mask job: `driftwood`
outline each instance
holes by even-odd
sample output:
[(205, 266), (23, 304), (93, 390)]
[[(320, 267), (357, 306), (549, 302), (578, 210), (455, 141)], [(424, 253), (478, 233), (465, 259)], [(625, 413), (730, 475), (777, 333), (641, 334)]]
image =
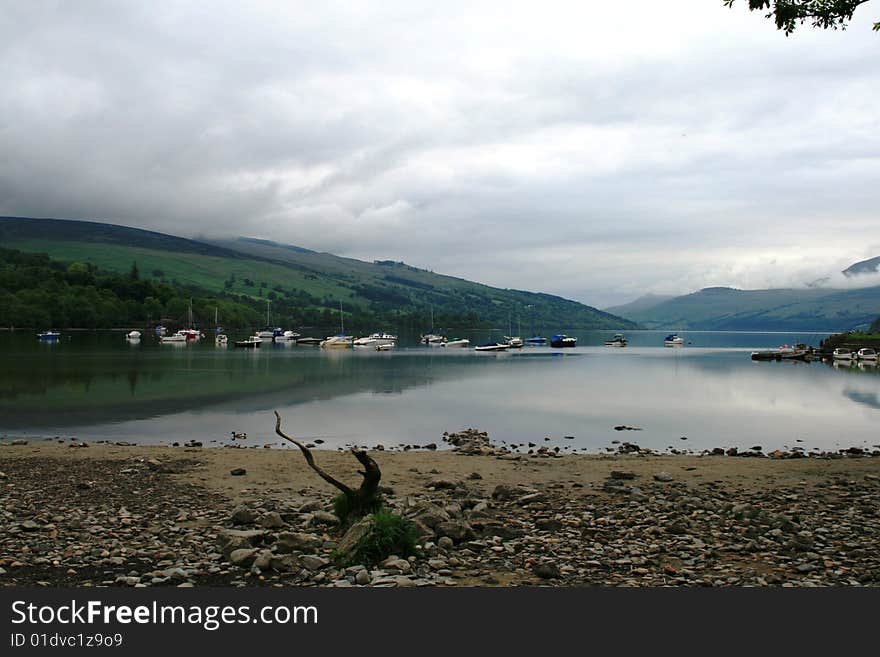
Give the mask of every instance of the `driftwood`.
[(376, 462), (364, 451), (352, 448), (351, 452), (365, 469), (357, 471), (363, 476), (362, 484), (355, 490), (336, 479), (318, 466), (310, 450), (298, 440), (281, 431), (281, 415), (275, 410), (276, 422), (275, 432), (281, 437), (296, 445), (301, 451), (308, 465), (324, 480), (339, 490), (345, 497), (347, 501), (347, 509), (350, 516), (362, 516), (372, 512), (380, 505), (379, 484), (381, 477), (381, 471)]

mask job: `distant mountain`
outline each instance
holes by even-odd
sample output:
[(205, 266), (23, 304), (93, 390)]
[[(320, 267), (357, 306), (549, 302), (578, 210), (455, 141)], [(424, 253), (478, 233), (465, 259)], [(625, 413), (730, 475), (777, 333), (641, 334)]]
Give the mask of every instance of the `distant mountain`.
[(564, 298), (548, 294), (496, 288), (454, 277), (441, 275), (400, 262), (380, 261), (370, 263), (265, 240), (246, 238), (218, 241), (194, 240), (111, 224), (71, 220), (0, 217), (0, 242), (6, 248), (43, 253), (63, 262), (87, 262), (112, 272), (128, 272), (135, 261), (142, 277), (197, 286), (205, 290), (244, 295), (251, 298), (285, 300), (290, 306), (302, 309), (307, 317), (321, 310), (329, 320), (336, 323), (339, 301), (356, 320), (394, 326), (397, 321), (429, 330), (429, 313), (433, 309), (436, 327), (479, 324), (504, 327), (520, 318), (525, 331), (529, 327), (634, 329), (636, 325), (631, 321)]
[(701, 330), (794, 330), (841, 331), (868, 325), (880, 314), (880, 287), (845, 290), (808, 288), (797, 289), (742, 290), (723, 287), (711, 287), (694, 293), (673, 298), (640, 310), (626, 311), (619, 307), (616, 311), (647, 328), (658, 328), (672, 330), (694, 329)]
[(875, 257), (855, 263), (841, 272), (847, 277), (851, 277), (863, 274), (876, 273), (880, 268), (880, 256)]
[(626, 304), (610, 307), (603, 309), (607, 312), (625, 317), (629, 314), (639, 312), (645, 311), (664, 302), (675, 298), (675, 295), (646, 294)]

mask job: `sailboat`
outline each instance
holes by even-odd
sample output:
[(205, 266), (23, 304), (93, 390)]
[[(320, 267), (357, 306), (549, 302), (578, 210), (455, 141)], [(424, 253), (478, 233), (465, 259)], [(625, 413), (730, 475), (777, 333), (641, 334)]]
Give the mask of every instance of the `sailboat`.
[(340, 333), (335, 336), (330, 336), (320, 343), (320, 346), (324, 348), (348, 348), (352, 346), (353, 338), (344, 334), (344, 318), (341, 300), (340, 303)]
[(429, 333), (421, 335), (420, 339), (420, 343), (432, 346), (438, 346), (446, 342), (447, 340), (445, 336), (439, 335), (434, 333), (434, 323), (433, 306), (432, 304), (430, 309), (431, 317), (431, 329)]
[(192, 341), (197, 340), (201, 337), (201, 332), (194, 328), (194, 321), (192, 303), (192, 299), (190, 299), (187, 318), (187, 327), (178, 331), (175, 335), (170, 337), (175, 339), (163, 338), (160, 339), (164, 342), (175, 342), (180, 340), (176, 336), (183, 336), (185, 341)]
[(283, 333), (282, 329), (278, 328), (272, 328), (270, 324), (270, 300), (267, 299), (267, 306), (266, 327), (262, 330), (256, 333), (256, 336), (266, 340), (272, 340), (275, 336)]
[[(520, 335), (516, 336), (512, 336), (508, 335), (504, 336), (504, 343), (510, 348), (522, 348), (524, 343), (522, 338), (520, 337), (521, 333), (521, 327), (518, 319), (518, 331)], [(509, 323), (508, 332), (512, 334), (511, 325), (511, 319), (509, 314)]]

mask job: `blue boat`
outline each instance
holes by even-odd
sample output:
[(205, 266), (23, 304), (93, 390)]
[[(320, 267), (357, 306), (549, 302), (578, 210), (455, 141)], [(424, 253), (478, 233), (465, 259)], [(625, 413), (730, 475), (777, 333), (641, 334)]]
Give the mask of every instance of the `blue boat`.
[(60, 332), (56, 331), (49, 330), (38, 334), (38, 338), (41, 340), (57, 340), (60, 336)]
[(577, 343), (577, 338), (565, 335), (566, 334), (558, 334), (551, 337), (550, 345), (554, 348), (560, 348), (575, 347)]
[(531, 345), (544, 345), (547, 341), (546, 337), (540, 336), (534, 336), (527, 339), (526, 342)]

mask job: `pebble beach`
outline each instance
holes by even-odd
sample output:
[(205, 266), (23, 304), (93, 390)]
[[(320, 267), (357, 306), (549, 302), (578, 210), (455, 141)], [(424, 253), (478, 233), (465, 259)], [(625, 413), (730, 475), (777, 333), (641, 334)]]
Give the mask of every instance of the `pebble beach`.
[[(880, 458), (862, 450), (829, 454), (656, 454), (627, 442), (612, 454), (515, 453), (495, 447), (483, 433), (472, 431), (443, 437), (454, 449), (370, 452), (382, 470), (386, 505), (416, 523), (420, 536), (415, 556), (393, 555), (379, 564), (338, 565), (334, 558), (344, 532), (332, 510), (333, 489), (308, 468), (299, 451), (36, 442), (0, 446), (0, 586), (331, 586), (335, 587), (476, 586), (880, 586)], [(358, 485), (357, 461), (344, 451), (315, 450), (317, 462), (339, 479)]]

